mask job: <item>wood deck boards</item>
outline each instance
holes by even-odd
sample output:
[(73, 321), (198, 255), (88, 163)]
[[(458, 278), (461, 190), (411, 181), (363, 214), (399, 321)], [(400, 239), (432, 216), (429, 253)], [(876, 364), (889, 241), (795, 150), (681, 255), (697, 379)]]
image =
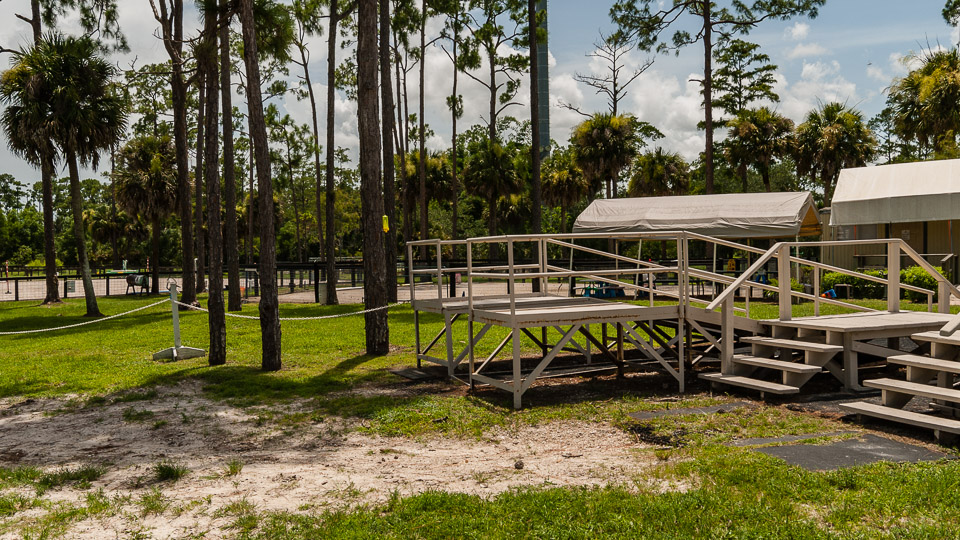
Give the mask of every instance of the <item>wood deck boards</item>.
[(516, 311), (512, 314), (509, 307), (502, 307), (474, 309), (474, 322), (511, 326), (514, 320), (521, 327), (535, 327), (580, 324), (595, 324), (672, 318), (676, 318), (678, 311), (677, 306), (658, 306), (652, 307), (587, 298), (573, 298), (578, 302), (554, 303), (517, 305)]
[[(413, 300), (413, 310), (435, 313), (467, 313), (469, 309), (469, 302), (467, 297), (455, 297), (451, 298), (430, 298)], [(517, 294), (516, 299), (516, 305), (545, 304), (565, 303), (578, 300), (582, 297), (552, 296), (553, 295), (544, 296), (537, 294)], [(482, 308), (510, 307), (510, 298), (507, 294), (494, 296), (475, 297), (473, 304), (475, 309)], [(586, 300), (595, 300), (589, 298)]]
[(960, 421), (954, 419), (941, 417), (893, 408), (866, 402), (852, 402), (839, 404), (840, 409), (852, 413), (861, 414), (901, 423), (905, 423), (925, 428), (956, 434), (960, 434)]
[(952, 319), (952, 315), (929, 312), (907, 311), (895, 312), (876, 312), (807, 317), (798, 318), (787, 321), (771, 320), (762, 322), (767, 325), (844, 333), (853, 333), (865, 331), (911, 330), (915, 332), (938, 329)]
[(939, 331), (928, 331), (913, 334), (911, 337), (916, 341), (920, 341), (936, 343), (948, 345), (960, 346), (960, 334), (956, 334), (951, 336), (945, 336), (939, 333)]

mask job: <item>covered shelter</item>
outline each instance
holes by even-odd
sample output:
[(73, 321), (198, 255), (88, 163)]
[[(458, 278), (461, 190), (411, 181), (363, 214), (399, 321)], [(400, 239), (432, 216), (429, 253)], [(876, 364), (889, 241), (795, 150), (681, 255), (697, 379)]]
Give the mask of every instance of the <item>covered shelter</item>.
[(820, 234), (820, 222), (812, 195), (807, 191), (801, 192), (745, 193), (609, 199), (596, 199), (579, 215), (574, 224), (574, 232), (595, 233), (656, 232), (682, 230), (719, 238), (737, 239), (793, 238)]
[[(960, 159), (954, 159), (845, 169), (841, 171), (829, 211), (829, 226), (824, 239), (849, 240), (867, 240), (879, 238), (899, 238), (903, 240), (932, 264), (952, 273), (952, 278), (956, 283), (958, 272), (957, 255), (960, 249)], [(824, 253), (832, 265), (848, 268), (868, 268), (885, 264), (880, 255), (866, 246), (858, 247), (838, 247)]]

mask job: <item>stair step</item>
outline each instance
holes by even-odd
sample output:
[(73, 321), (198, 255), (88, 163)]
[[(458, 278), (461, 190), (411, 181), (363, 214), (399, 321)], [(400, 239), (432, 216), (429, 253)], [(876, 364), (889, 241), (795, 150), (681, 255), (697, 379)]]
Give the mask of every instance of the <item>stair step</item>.
[(903, 394), (908, 394), (947, 401), (960, 403), (960, 390), (898, 380), (886, 378), (881, 379), (865, 380), (863, 384), (868, 387), (891, 391)]
[(819, 343), (797, 340), (759, 336), (741, 338), (742, 342), (764, 346), (826, 353), (837, 353), (843, 350), (843, 346)]
[(951, 373), (960, 374), (960, 361), (948, 360), (908, 354), (891, 356), (887, 360), (888, 363), (910, 366), (938, 371)]
[(892, 421), (951, 433), (960, 434), (960, 421), (953, 419), (924, 414), (865, 402), (840, 403), (840, 409), (849, 412), (866, 415)]
[(724, 375), (720, 373), (703, 373), (698, 376), (702, 379), (718, 383), (747, 388), (773, 394), (794, 394), (799, 392), (799, 388), (792, 386), (742, 376)]
[(821, 367), (800, 363), (772, 359), (746, 355), (734, 355), (733, 360), (734, 363), (766, 368), (793, 373), (818, 373), (822, 371)]
[(960, 332), (954, 333), (951, 335), (943, 335), (938, 331), (930, 331), (926, 332), (916, 333), (911, 335), (911, 339), (918, 341), (938, 343), (957, 346), (960, 347)]

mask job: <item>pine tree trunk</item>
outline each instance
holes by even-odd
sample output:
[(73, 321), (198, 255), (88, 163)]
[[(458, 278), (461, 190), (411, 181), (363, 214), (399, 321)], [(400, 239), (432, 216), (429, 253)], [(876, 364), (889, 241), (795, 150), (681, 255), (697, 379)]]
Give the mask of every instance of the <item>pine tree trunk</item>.
[(41, 164), (41, 180), (44, 234), (44, 252), (46, 281), (46, 294), (43, 304), (53, 304), (61, 302), (58, 286), (59, 282), (57, 274), (55, 228), (53, 209), (53, 180), (54, 168), (49, 158), (44, 158)]
[[(377, 0), (359, 0), (357, 53), (358, 61), (358, 124), (360, 140), (361, 211), (364, 220), (363, 233), (364, 296), (366, 310), (386, 306), (386, 287), (382, 230), (378, 223), (383, 212), (383, 202), (380, 188), (381, 170), (380, 128), (378, 119), (377, 20)], [(387, 309), (365, 313), (365, 334), (367, 355), (386, 355), (389, 351), (389, 333)]]
[(205, 31), (210, 47), (201, 61), (205, 72), (206, 98), (205, 105), (205, 154), (204, 181), (206, 185), (207, 207), (207, 223), (209, 243), (209, 268), (208, 321), (210, 342), (208, 356), (209, 366), (226, 364), (226, 334), (223, 291), (223, 239), (221, 227), (221, 206), (220, 193), (221, 189), (218, 171), (218, 89), (216, 39), (214, 33), (218, 19), (211, 16), (205, 20)]
[(197, 262), (196, 273), (196, 290), (198, 294), (203, 293), (205, 289), (205, 278), (204, 265), (205, 245), (203, 207), (204, 165), (206, 117), (207, 111), (205, 105), (207, 98), (207, 84), (208, 70), (202, 68), (197, 79), (198, 100), (197, 121), (196, 164), (194, 179), (194, 213), (195, 245)]
[(161, 219), (159, 214), (155, 214), (151, 219), (152, 247), (152, 256), (153, 264), (151, 268), (151, 294), (159, 294), (160, 288), (160, 277), (159, 272), (161, 232)]
[(487, 51), (488, 59), (488, 65), (490, 81), (489, 86), (490, 95), (489, 100), (489, 118), (488, 135), (491, 143), (497, 142), (498, 138), (496, 120), (497, 122), (497, 91), (498, 87), (496, 83), (496, 51)]
[[(176, 152), (177, 176), (177, 185), (181, 226), (182, 268), (181, 301), (188, 304), (196, 303), (196, 286), (194, 264), (194, 237), (190, 191), (187, 122), (187, 91), (184, 79), (182, 59), (172, 58), (171, 75), (171, 93), (174, 118), (174, 137)], [(183, 33), (182, 29), (183, 5), (182, 0), (172, 0), (174, 15), (171, 46), (182, 58)]]
[[(418, 171), (420, 213), (419, 217), (420, 223), (420, 240), (426, 240), (428, 236), (428, 203), (426, 191), (426, 164), (425, 133), (425, 69), (426, 57), (425, 28), (427, 16), (427, 7), (425, 1), (422, 7), (420, 30), (419, 90), (418, 139), (419, 148)], [(427, 246), (423, 244), (420, 248), (421, 259), (427, 259)]]
[[(539, 97), (537, 51), (537, 11), (536, 6), (537, 0), (528, 0), (528, 14), (530, 77), (531, 143), (531, 199), (532, 213), (531, 217), (533, 233), (538, 234), (542, 232), (542, 211), (540, 167), (541, 144), (539, 122)], [(533, 279), (532, 284), (532, 292), (540, 292), (541, 279)]]
[(315, 176), (315, 195), (316, 219), (318, 231), (318, 238), (320, 246), (319, 255), (321, 256), (325, 253), (324, 220), (324, 206), (323, 202), (324, 184), (321, 180), (324, 176), (323, 170), (320, 159), (320, 148), (316, 98), (309, 72), (305, 48), (301, 47), (300, 51), (305, 83), (307, 87), (310, 104), (312, 131), (314, 142), (313, 152)]
[[(398, 114), (399, 119), (398, 130), (399, 137), (400, 175), (402, 186), (401, 201), (403, 216), (403, 236), (404, 242), (410, 242), (413, 238), (413, 231), (412, 222), (413, 210), (410, 206), (410, 189), (406, 166), (409, 152), (409, 141), (408, 124), (409, 110), (407, 84), (405, 71), (401, 84), (399, 63), (397, 67), (398, 99)], [(403, 93), (401, 101), (399, 97), (401, 88)]]
[[(246, 253), (246, 261), (247, 265), (253, 265), (253, 250), (255, 227), (254, 213), (255, 195), (254, 177), (256, 160), (254, 156), (254, 150), (251, 138), (249, 149), (249, 159), (250, 163), (247, 211), (247, 225), (246, 242), (247, 246)], [(249, 118), (248, 120), (248, 134), (250, 131)]]
[(326, 172), (325, 181), (326, 199), (325, 203), (326, 235), (326, 271), (327, 275), (326, 292), (326, 305), (335, 305), (339, 303), (337, 295), (336, 245), (335, 212), (336, 185), (335, 178), (335, 132), (334, 128), (335, 116), (335, 88), (336, 48), (337, 27), (339, 20), (338, 0), (330, 0), (330, 25), (328, 39), (327, 103), (326, 144)]
[[(61, 302), (59, 293), (56, 258), (55, 232), (52, 187), (54, 171), (54, 166), (51, 158), (43, 158), (41, 165), (41, 179), (44, 232), (44, 249), (46, 294), (43, 304), (53, 304)], [(40, 0), (31, 0), (31, 17), (30, 22), (35, 45), (42, 39), (42, 24)]]
[(255, 154), (259, 197), (260, 248), (259, 267), (261, 294), (259, 309), (262, 338), (262, 370), (274, 371), (281, 369), (281, 329), (278, 306), (278, 290), (276, 278), (276, 239), (275, 235), (273, 193), (268, 142), (260, 87), (261, 81), (258, 59), (256, 36), (256, 27), (253, 14), (253, 0), (240, 0), (244, 50), (244, 60), (247, 76), (246, 88), (249, 113), (251, 138)]
[[(220, 56), (220, 89), (222, 106), (223, 172), (225, 214), (224, 241), (224, 250), (227, 263), (228, 284), (229, 288), (227, 310), (232, 311), (240, 311), (242, 306), (240, 287), (237, 214), (236, 207), (237, 202), (236, 197), (237, 193), (234, 151), (231, 81), (231, 60), (229, 46), (229, 17), (225, 15), (222, 20), (219, 34)], [(227, 9), (227, 1), (221, 1), (221, 8), (225, 14)]]
[[(458, 74), (459, 70), (457, 64), (458, 53), (457, 49), (459, 36), (455, 36), (452, 46), (452, 52), (454, 68), (452, 89), (453, 105), (451, 113), (452, 119), (451, 153), (452, 171), (452, 195), (451, 238), (455, 240), (459, 238), (458, 217), (459, 195), (460, 191), (459, 182), (458, 159), (457, 139), (458, 101), (457, 97), (458, 85)], [(454, 259), (457, 257), (457, 250), (455, 244), (452, 248), (452, 254)]]
[(395, 126), (392, 81), (390, 70), (391, 63), (390, 46), (390, 0), (380, 0), (379, 36), (379, 50), (382, 114), (383, 123), (382, 130), (382, 151), (384, 213), (388, 218), (388, 230), (385, 236), (385, 264), (387, 295), (387, 302), (397, 302), (397, 265), (396, 200), (396, 183), (393, 138)]
[(704, 161), (705, 173), (705, 188), (706, 194), (714, 194), (714, 169), (713, 142), (714, 138), (713, 127), (712, 100), (712, 45), (711, 2), (704, 0), (702, 8), (703, 14), (704, 71), (703, 88), (705, 123), (705, 157)]
[(86, 248), (86, 240), (82, 217), (82, 196), (76, 154), (69, 148), (66, 153), (69, 168), (71, 208), (73, 215), (73, 226), (79, 263), (81, 271), (86, 307), (85, 317), (99, 317), (103, 315), (99, 310), (96, 295), (93, 284)]

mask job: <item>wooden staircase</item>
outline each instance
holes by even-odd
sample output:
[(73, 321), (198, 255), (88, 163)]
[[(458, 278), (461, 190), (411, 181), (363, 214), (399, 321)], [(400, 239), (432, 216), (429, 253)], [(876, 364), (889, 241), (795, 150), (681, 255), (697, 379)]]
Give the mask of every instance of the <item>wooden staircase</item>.
[[(884, 378), (864, 381), (864, 386), (880, 389), (882, 405), (859, 401), (840, 405), (841, 409), (861, 416), (865, 415), (934, 430), (935, 437), (941, 442), (956, 441), (960, 432), (960, 390), (955, 388), (956, 377), (960, 372), (960, 332), (950, 333), (933, 331), (914, 334), (911, 339), (931, 343), (931, 356), (922, 356), (906, 354), (889, 357), (887, 362), (906, 366), (906, 380)], [(930, 403), (934, 413), (912, 412), (903, 408), (915, 398), (934, 400)]]
[(730, 362), (723, 366), (721, 373), (709, 373), (699, 374), (700, 378), (711, 382), (713, 386), (724, 385), (740, 387), (760, 391), (762, 397), (766, 394), (786, 395), (798, 393), (801, 387), (815, 375), (823, 371), (823, 367), (837, 354), (843, 351), (843, 346), (827, 344), (818, 341), (818, 336), (809, 334), (805, 335), (796, 329), (784, 326), (769, 327), (770, 336), (759, 335), (740, 338), (740, 342), (750, 344), (752, 353), (748, 355), (733, 355)]

